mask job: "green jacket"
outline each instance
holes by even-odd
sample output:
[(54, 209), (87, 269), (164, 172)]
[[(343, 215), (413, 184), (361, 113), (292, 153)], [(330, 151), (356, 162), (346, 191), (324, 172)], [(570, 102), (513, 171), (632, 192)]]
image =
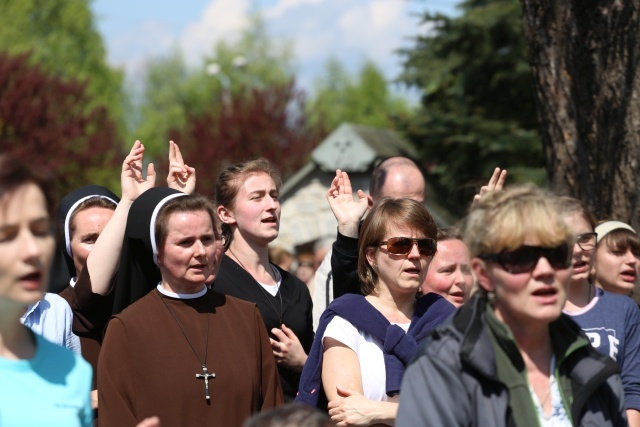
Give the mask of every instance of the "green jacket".
[[(401, 389), (397, 426), (526, 426), (537, 425), (537, 420), (527, 386), (527, 396), (513, 400), (505, 381), (498, 372), (498, 364), (508, 363), (517, 368), (518, 360), (505, 359), (496, 354), (487, 322), (487, 300), (476, 294), (446, 322), (435, 330), (422, 346), (405, 372)], [(627, 426), (624, 394), (616, 363), (591, 347), (580, 329), (573, 321), (564, 315), (550, 325), (552, 342), (556, 356), (556, 372), (564, 403), (575, 426)]]

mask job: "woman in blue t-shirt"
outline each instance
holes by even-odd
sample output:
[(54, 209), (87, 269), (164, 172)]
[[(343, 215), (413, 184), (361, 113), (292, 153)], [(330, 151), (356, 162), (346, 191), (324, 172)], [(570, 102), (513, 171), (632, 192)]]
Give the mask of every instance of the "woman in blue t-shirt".
[(555, 202), (565, 222), (573, 234), (576, 242), (572, 251), (573, 269), (571, 279), (567, 292), (567, 301), (564, 308), (564, 313), (570, 316), (588, 336), (593, 346), (602, 353), (614, 359), (619, 365), (624, 389), (628, 420), (631, 426), (640, 426), (640, 310), (631, 298), (606, 291), (590, 283), (590, 275), (593, 268), (596, 243), (604, 237), (601, 232), (596, 234), (594, 218), (579, 200), (567, 197), (558, 197)]
[(92, 426), (92, 415), (90, 403), (91, 368), (87, 362), (69, 350), (51, 343), (21, 324), (20, 319), (27, 306), (42, 299), (48, 280), (55, 244), (51, 229), (51, 214), (53, 202), (50, 182), (39, 176), (16, 159), (6, 155), (0, 155), (0, 376), (2, 383), (0, 390), (0, 425), (13, 426), (45, 425), (50, 426)]

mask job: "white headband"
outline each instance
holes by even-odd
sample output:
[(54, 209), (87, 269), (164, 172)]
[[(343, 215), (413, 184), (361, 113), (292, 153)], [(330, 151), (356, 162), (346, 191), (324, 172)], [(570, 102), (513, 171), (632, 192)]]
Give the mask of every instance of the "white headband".
[(606, 221), (596, 226), (594, 231), (597, 233), (597, 243), (601, 242), (604, 237), (611, 232), (615, 230), (622, 229), (628, 230), (636, 234), (637, 234), (635, 230), (629, 225), (625, 223), (618, 221)]
[(184, 193), (175, 193), (166, 197), (159, 202), (154, 209), (151, 217), (150, 226), (150, 233), (151, 243), (153, 255), (153, 261), (157, 266), (157, 251), (155, 235), (155, 224), (158, 213), (161, 208), (165, 204), (170, 200), (174, 198), (188, 195)]
[(111, 202), (116, 206), (119, 204), (116, 201), (107, 196), (101, 195), (90, 195), (80, 199), (73, 204), (67, 213), (65, 220), (64, 228), (65, 236), (65, 246), (67, 254), (71, 257), (73, 257), (71, 249), (70, 225), (70, 221), (72, 216), (74, 212), (80, 204), (84, 201), (88, 199), (95, 198), (102, 198), (107, 200)]

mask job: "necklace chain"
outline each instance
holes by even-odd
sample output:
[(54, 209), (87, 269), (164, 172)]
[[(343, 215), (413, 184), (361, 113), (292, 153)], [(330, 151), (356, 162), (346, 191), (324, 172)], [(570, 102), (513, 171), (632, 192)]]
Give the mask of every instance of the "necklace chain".
[[(258, 287), (262, 292), (265, 298), (275, 313), (278, 317), (279, 321), (279, 325), (283, 324), (282, 316), (283, 314), (283, 306), (282, 295), (280, 291), (279, 286), (277, 292), (279, 297), (280, 307), (280, 311), (277, 310), (275, 305), (271, 301), (266, 291), (263, 287), (248, 270), (243, 264), (233, 251), (229, 247), (228, 251), (235, 259), (239, 264), (252, 278)], [(277, 283), (277, 275), (273, 268), (273, 267), (270, 263), (269, 265), (274, 276), (274, 281), (275, 279)]]
[[(536, 395), (542, 413), (546, 418), (546, 415), (544, 407), (547, 401), (551, 395), (552, 389), (555, 379), (554, 375), (555, 363), (555, 357), (552, 353), (550, 364), (550, 369), (549, 382), (546, 388), (546, 392), (542, 400), (538, 397), (534, 390), (532, 386), (530, 386), (531, 392)], [(551, 401), (551, 405), (553, 405), (553, 401)]]
[(546, 393), (543, 399), (540, 404), (543, 409), (546, 402), (550, 395), (551, 389), (551, 381), (552, 375), (549, 380), (549, 385), (548, 385)]
[(191, 348), (194, 354), (200, 363), (202, 367), (206, 369), (206, 363), (208, 347), (209, 332), (210, 318), (210, 310), (207, 311), (207, 327), (205, 343), (204, 360), (201, 360), (199, 356), (184, 330), (183, 329), (175, 315), (168, 305), (159, 291), (157, 291), (160, 298), (163, 303), (173, 318), (184, 337)]

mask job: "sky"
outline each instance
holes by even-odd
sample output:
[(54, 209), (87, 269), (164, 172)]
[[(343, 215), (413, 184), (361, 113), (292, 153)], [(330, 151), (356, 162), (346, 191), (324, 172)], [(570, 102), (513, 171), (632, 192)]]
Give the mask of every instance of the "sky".
[(390, 81), (397, 77), (401, 69), (401, 58), (393, 52), (398, 48), (411, 46), (410, 38), (425, 30), (420, 24), (418, 14), (426, 10), (448, 14), (454, 14), (457, 0), (180, 0), (91, 0), (98, 30), (105, 41), (109, 63), (126, 71), (127, 78), (132, 82), (141, 81), (148, 59), (165, 55), (176, 46), (182, 50), (190, 66), (201, 66), (203, 55), (211, 50), (218, 40), (233, 40), (248, 24), (247, 17), (249, 12), (257, 10), (264, 16), (270, 36), (278, 40), (292, 41), (294, 48), (297, 80), (302, 87), (311, 90), (314, 79), (321, 75), (327, 59), (333, 56), (354, 73), (366, 59), (374, 61)]

